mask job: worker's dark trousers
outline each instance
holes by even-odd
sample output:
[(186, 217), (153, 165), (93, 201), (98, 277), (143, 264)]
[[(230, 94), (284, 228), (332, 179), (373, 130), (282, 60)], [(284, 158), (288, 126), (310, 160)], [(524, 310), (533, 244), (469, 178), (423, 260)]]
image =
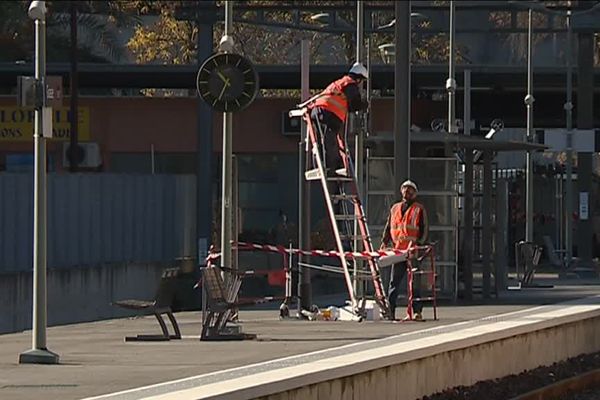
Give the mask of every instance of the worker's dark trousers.
[(332, 171), (343, 167), (343, 163), (340, 154), (337, 141), (337, 137), (342, 134), (343, 122), (334, 114), (319, 107), (316, 107), (311, 110), (311, 117), (319, 145), (321, 153), (324, 153), (324, 157), (325, 167)]
[[(389, 289), (389, 297), (390, 311), (392, 316), (395, 316), (395, 311), (397, 299), (400, 290), (400, 286), (406, 274), (407, 262), (401, 262), (391, 266)], [(413, 275), (413, 298), (420, 298), (420, 275)], [(413, 313), (421, 313), (423, 307), (421, 302), (417, 301), (413, 301)]]

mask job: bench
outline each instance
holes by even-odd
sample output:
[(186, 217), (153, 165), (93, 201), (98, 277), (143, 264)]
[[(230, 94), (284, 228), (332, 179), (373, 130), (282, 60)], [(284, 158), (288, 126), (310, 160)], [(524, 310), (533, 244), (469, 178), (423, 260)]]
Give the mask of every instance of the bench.
[(255, 339), (256, 335), (242, 333), (238, 326), (227, 326), (233, 313), (238, 308), (237, 297), (242, 282), (241, 275), (232, 271), (227, 272), (228, 279), (224, 281), (222, 269), (209, 263), (206, 267), (202, 268), (202, 282), (203, 292), (206, 297), (205, 308), (203, 305), (203, 312), (201, 340), (236, 340)]
[[(116, 301), (111, 304), (119, 307), (132, 310), (151, 312), (156, 318), (160, 326), (162, 334), (143, 334), (125, 337), (125, 341), (168, 341), (174, 339), (181, 339), (181, 333), (177, 322), (171, 308), (175, 295), (175, 279), (178, 274), (178, 268), (170, 268), (163, 271), (155, 299), (151, 301), (130, 299)], [(170, 334), (165, 321), (162, 315), (166, 315), (172, 326), (174, 334)]]

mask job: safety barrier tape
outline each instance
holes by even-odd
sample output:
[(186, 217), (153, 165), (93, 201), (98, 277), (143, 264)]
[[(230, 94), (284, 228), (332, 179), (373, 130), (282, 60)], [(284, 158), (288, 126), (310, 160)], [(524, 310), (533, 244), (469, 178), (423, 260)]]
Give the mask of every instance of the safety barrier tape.
[[(394, 249), (386, 250), (351, 252), (350, 251), (341, 253), (337, 251), (317, 250), (305, 250), (277, 245), (262, 244), (239, 242), (237, 243), (232, 243), (232, 250), (247, 250), (264, 251), (285, 254), (313, 256), (330, 257), (339, 257), (342, 255), (348, 259), (368, 259), (379, 258), (385, 256), (402, 255), (412, 253), (419, 250), (428, 250), (431, 246), (412, 246), (408, 249), (404, 250), (398, 250)], [(221, 257), (221, 253), (215, 252), (213, 246), (206, 260), (211, 262)]]

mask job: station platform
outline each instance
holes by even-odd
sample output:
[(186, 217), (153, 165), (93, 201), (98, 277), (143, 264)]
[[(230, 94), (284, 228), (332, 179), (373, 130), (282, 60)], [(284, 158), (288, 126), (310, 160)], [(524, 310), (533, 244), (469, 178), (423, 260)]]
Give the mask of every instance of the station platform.
[[(334, 359), (347, 365), (355, 360), (368, 367), (370, 356), (383, 350), (393, 353), (418, 350), (429, 341), (449, 334), (457, 341), (474, 329), (496, 329), (494, 324), (514, 321), (519, 327), (541, 319), (535, 316), (542, 313), (551, 320), (555, 312), (560, 312), (561, 318), (570, 313), (570, 307), (585, 307), (600, 308), (599, 293), (600, 286), (595, 284), (567, 284), (558, 282), (552, 289), (524, 289), (520, 291), (502, 293), (500, 298), (477, 304), (443, 304), (438, 308), (438, 321), (397, 323), (387, 321), (369, 322), (315, 321), (279, 320), (276, 309), (240, 310), (240, 321), (245, 332), (257, 334), (258, 339), (241, 342), (202, 342), (198, 340), (200, 331), (200, 312), (188, 312), (175, 314), (184, 338), (167, 342), (124, 342), (124, 336), (158, 332), (158, 326), (153, 316), (102, 321), (48, 328), (48, 348), (60, 355), (60, 365), (18, 365), (18, 353), (30, 348), (31, 332), (0, 335), (0, 398), (14, 400), (37, 399), (71, 399), (94, 398), (108, 400), (210, 398), (255, 398), (268, 395), (265, 391), (245, 392), (241, 389), (235, 396), (225, 393), (236, 385), (255, 383), (268, 376), (272, 379), (286, 369), (288, 381), (305, 369), (316, 371), (324, 367), (331, 375)], [(321, 306), (338, 304), (339, 298), (318, 299)], [(425, 308), (424, 317), (431, 318), (431, 308)], [(290, 396), (281, 398), (304, 398)]]

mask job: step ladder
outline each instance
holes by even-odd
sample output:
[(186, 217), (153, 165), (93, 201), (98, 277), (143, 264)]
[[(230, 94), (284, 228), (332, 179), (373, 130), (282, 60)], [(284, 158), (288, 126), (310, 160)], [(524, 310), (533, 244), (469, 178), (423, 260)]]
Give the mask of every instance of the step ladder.
[[(318, 143), (320, 135), (316, 131), (317, 127), (313, 126), (308, 105), (312, 99), (289, 111), (289, 117), (301, 117), (306, 122), (307, 130), (307, 136), (306, 151), (312, 151), (313, 165), (317, 167), (305, 172), (305, 180), (319, 180), (321, 184), (341, 266), (348, 292), (353, 313), (360, 317), (366, 317), (365, 307), (366, 299), (358, 301), (349, 267), (352, 263), (347, 257), (348, 252), (353, 252), (352, 246), (355, 240), (362, 242), (364, 251), (370, 253), (374, 251), (356, 180), (352, 159), (346, 147), (341, 154), (344, 167), (327, 175)], [(379, 307), (384, 318), (391, 319), (390, 310), (382, 282), (378, 260), (369, 256), (367, 260), (369, 276), (374, 288), (375, 300)], [(355, 221), (358, 226), (357, 235), (353, 234)], [(357, 271), (357, 278), (364, 275), (364, 271)]]

